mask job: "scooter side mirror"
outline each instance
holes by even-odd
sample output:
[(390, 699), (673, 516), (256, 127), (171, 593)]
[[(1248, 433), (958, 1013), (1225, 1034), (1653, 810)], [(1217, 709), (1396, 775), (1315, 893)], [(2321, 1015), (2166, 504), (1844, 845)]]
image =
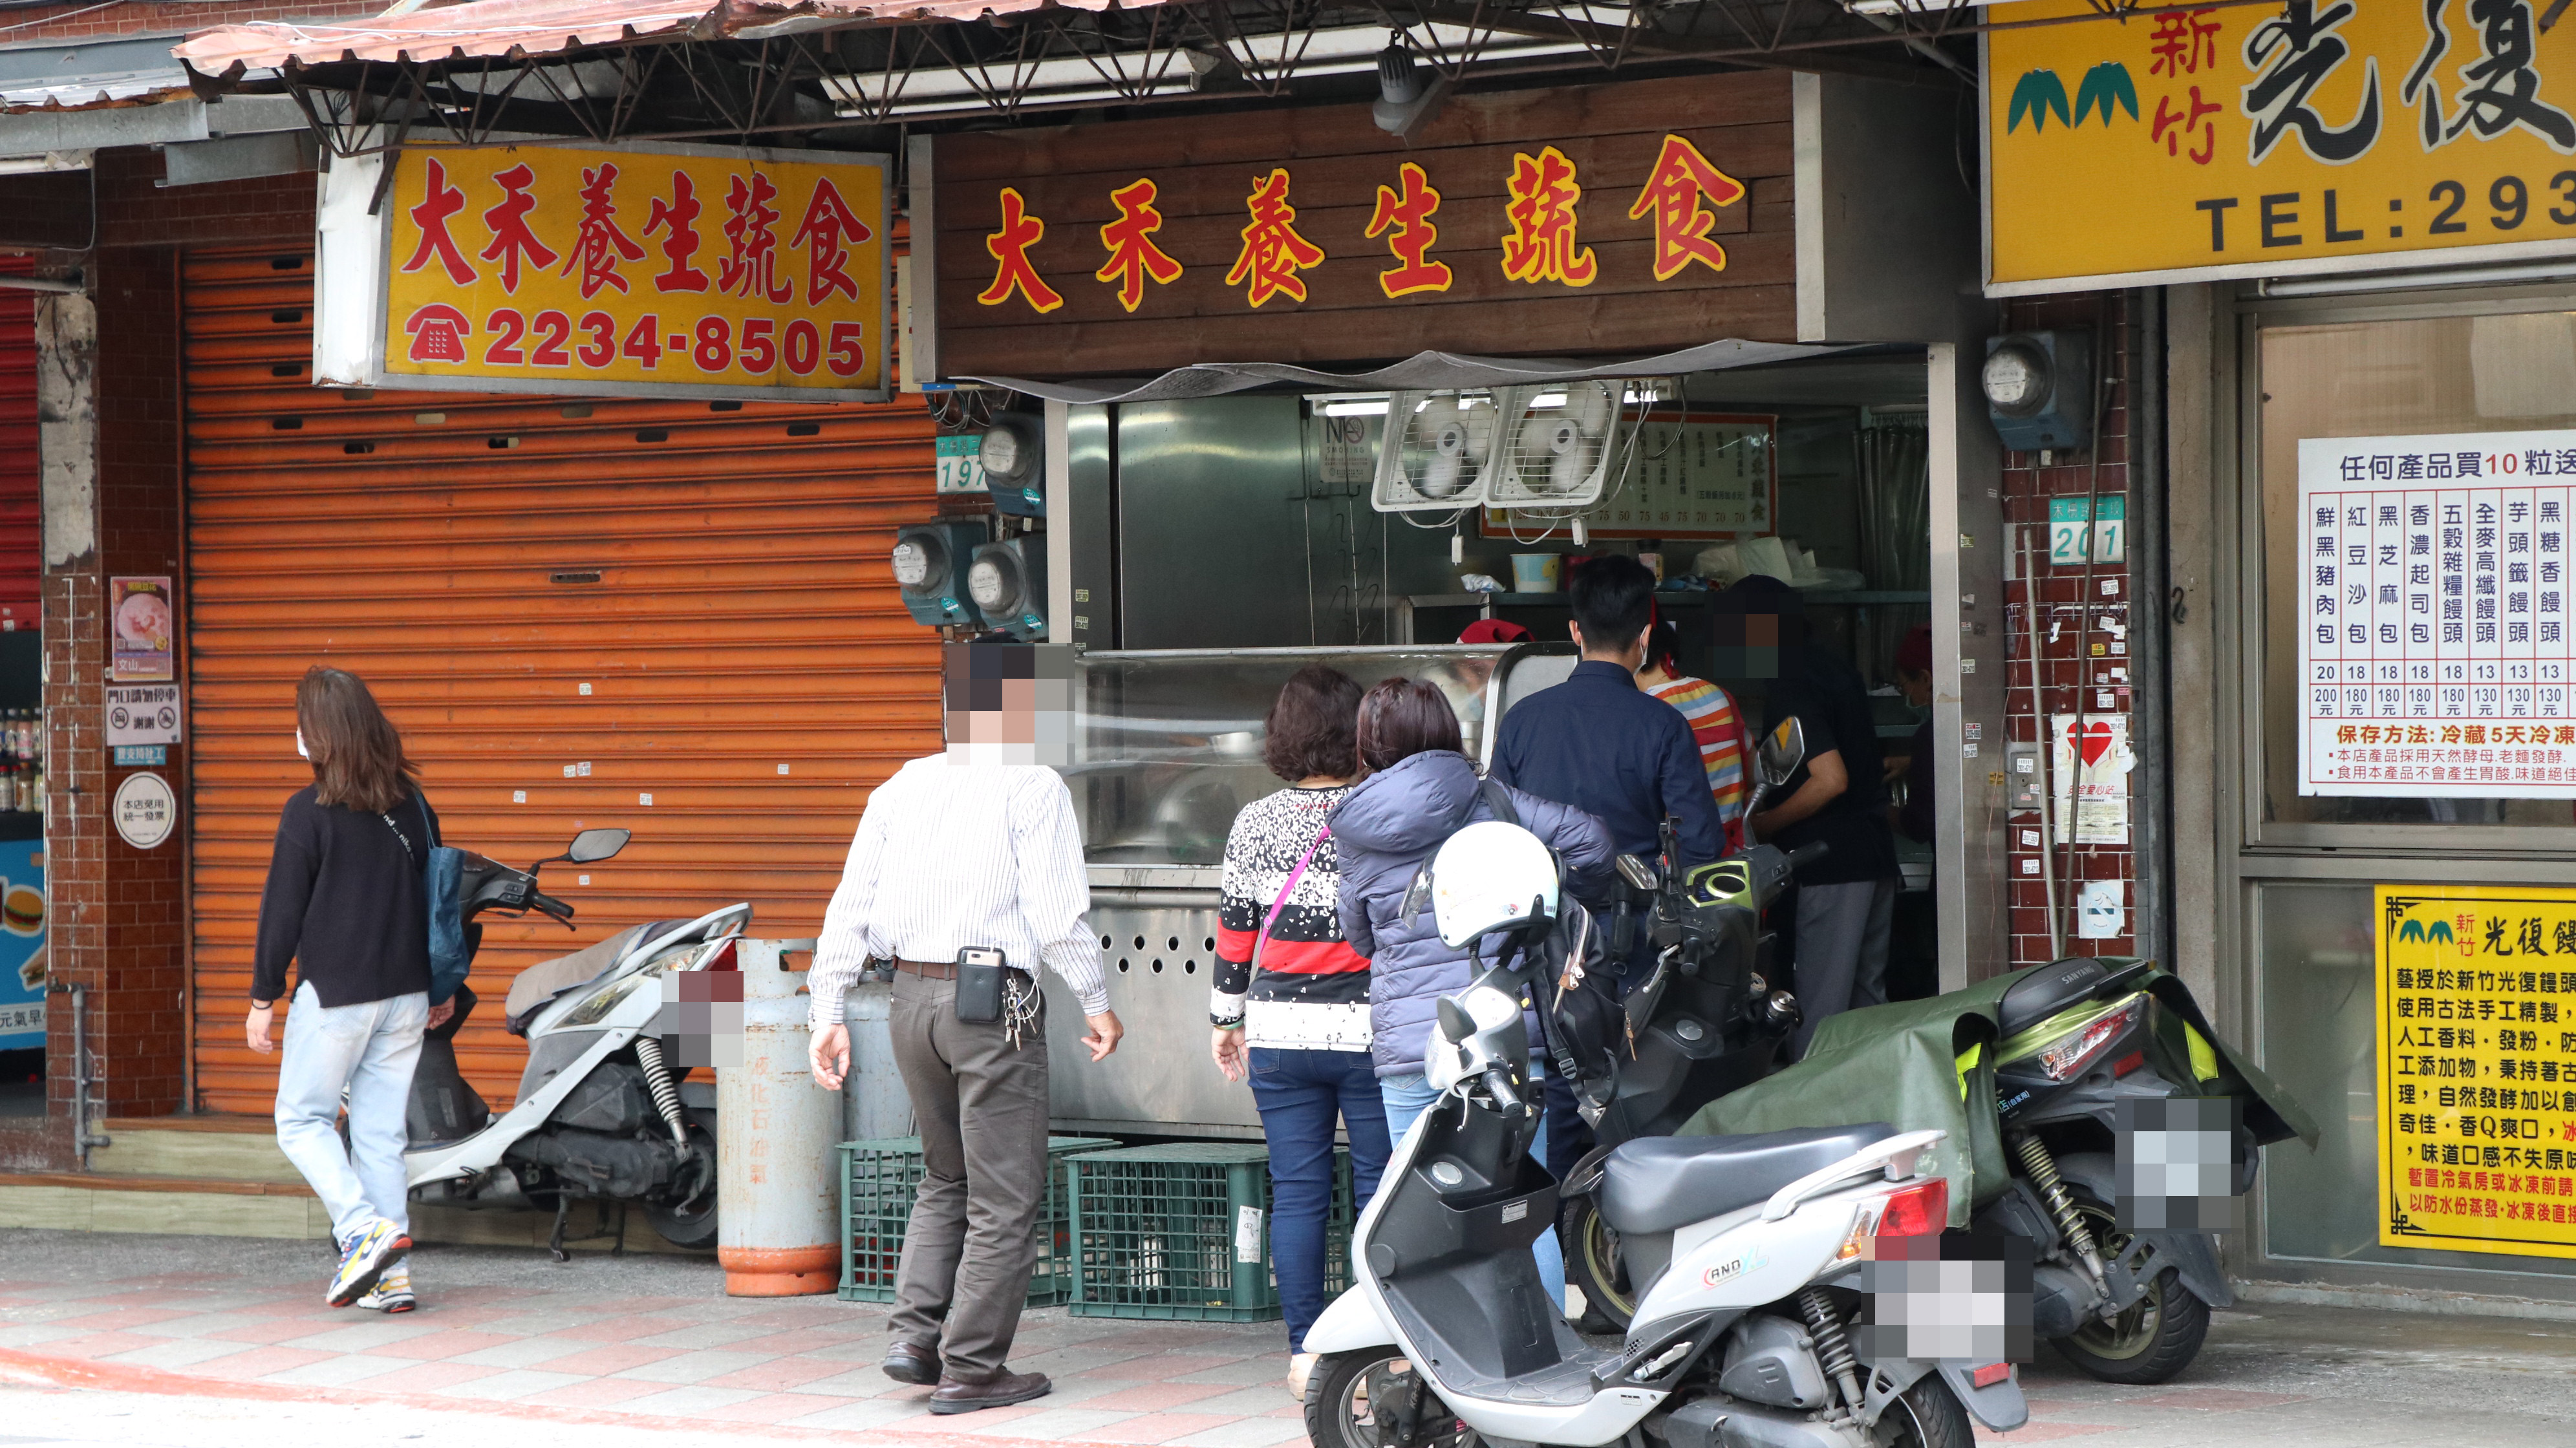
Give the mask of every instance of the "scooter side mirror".
[(1772, 789), (1782, 788), (1803, 762), (1806, 751), (1802, 723), (1792, 715), (1767, 734), (1757, 750), (1757, 769), (1760, 782)]
[(576, 835), (562, 858), (575, 864), (586, 864), (606, 860), (617, 856), (631, 839), (631, 831), (621, 828), (595, 828), (583, 830)]
[(1400, 905), (1400, 917), (1408, 929), (1415, 925), (1431, 894), (1433, 877), (1427, 864), (1419, 870), (1403, 896)]
[(1632, 854), (1622, 853), (1615, 856), (1615, 867), (1624, 881), (1637, 890), (1650, 892), (1659, 889), (1661, 882), (1659, 873), (1654, 866)]

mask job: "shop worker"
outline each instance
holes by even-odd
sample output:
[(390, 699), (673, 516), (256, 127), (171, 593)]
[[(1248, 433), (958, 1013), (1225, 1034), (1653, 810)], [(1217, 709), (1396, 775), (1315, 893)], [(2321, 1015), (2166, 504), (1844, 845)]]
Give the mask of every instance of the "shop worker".
[(1795, 913), (1794, 990), (1804, 1018), (1794, 1041), (1800, 1055), (1823, 1020), (1850, 1008), (1884, 1003), (1886, 967), (1900, 872), (1886, 810), (1888, 795), (1876, 725), (1863, 680), (1848, 662), (1812, 641), (1795, 593), (1778, 579), (1756, 574), (1734, 585), (1714, 602), (1720, 613), (1744, 618), (1747, 636), (1765, 632), (1776, 640), (1776, 677), (1769, 690), (1766, 730), (1794, 715), (1802, 722), (1805, 761), (1749, 825), (1754, 839), (1788, 850), (1823, 841), (1828, 853), (1798, 868)]
[(1035, 973), (1042, 964), (1056, 972), (1079, 1003), (1090, 1029), (1080, 1038), (1096, 1063), (1116, 1049), (1123, 1030), (1109, 1003), (1099, 941), (1085, 919), (1090, 902), (1079, 828), (1066, 783), (1047, 763), (1066, 757), (1070, 649), (980, 640), (943, 649), (946, 751), (910, 761), (870, 795), (823, 927), (810, 976), (813, 1076), (823, 1088), (839, 1090), (851, 1064), (843, 997), (869, 958), (892, 962), (891, 1047), (918, 1122), (925, 1170), (901, 1248), (885, 1373), (901, 1383), (936, 1386), (928, 1410), (949, 1415), (1025, 1402), (1051, 1391), (1045, 1375), (1012, 1372), (1006, 1364), (1035, 1265), (1034, 1228), (1047, 1181), (1048, 1065), (1045, 1012)]
[[(1660, 854), (1660, 828), (1668, 816), (1676, 821), (1681, 870), (1708, 862), (1722, 854), (1724, 835), (1705, 764), (1690, 722), (1680, 710), (1640, 688), (1636, 673), (1646, 659), (1656, 580), (1649, 568), (1628, 555), (1604, 555), (1576, 569), (1568, 589), (1573, 619), (1568, 630), (1583, 654), (1567, 681), (1536, 692), (1513, 706), (1501, 722), (1490, 772), (1496, 781), (1592, 815), (1606, 827), (1615, 850), (1652, 862)], [(1548, 1168), (1562, 1179), (1590, 1146), (1590, 1134), (1576, 1114), (1570, 1085), (1552, 1071), (1547, 1075)], [(1631, 926), (1630, 975), (1649, 947), (1646, 930)]]

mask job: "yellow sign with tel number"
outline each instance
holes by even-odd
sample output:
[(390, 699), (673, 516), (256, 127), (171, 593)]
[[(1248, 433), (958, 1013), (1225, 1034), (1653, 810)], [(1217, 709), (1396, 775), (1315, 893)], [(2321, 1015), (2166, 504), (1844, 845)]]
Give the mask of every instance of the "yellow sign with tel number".
[(2576, 1257), (2576, 889), (2380, 885), (2375, 890), (2378, 1023), (2380, 1244), (2388, 1246), (2532, 1256)]
[(2117, 285), (2485, 262), (2576, 251), (2576, 24), (2542, 29), (2533, 0), (2289, 0), (2289, 4), (2154, 7), (2107, 19), (2086, 0), (2037, 0), (1991, 8), (1984, 55), (1989, 293), (2013, 295)]
[(381, 207), (387, 215), (381, 373), (391, 386), (413, 377), (466, 390), (883, 398), (887, 388), (888, 196), (884, 158), (796, 151), (529, 147), (475, 149), (414, 147), (399, 151)]

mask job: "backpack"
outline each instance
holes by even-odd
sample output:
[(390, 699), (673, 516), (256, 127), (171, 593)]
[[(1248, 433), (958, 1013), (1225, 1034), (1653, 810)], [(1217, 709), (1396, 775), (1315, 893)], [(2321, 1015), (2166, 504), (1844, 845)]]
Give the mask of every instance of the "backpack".
[(418, 805), (430, 842), (425, 860), (419, 860), (410, 840), (389, 812), (382, 816), (403, 844), (407, 855), (421, 863), (426, 914), (430, 968), (429, 1002), (433, 1007), (452, 999), (469, 974), (470, 958), (461, 911), (461, 876), (464, 851), (439, 844), (436, 824), (422, 796), (414, 792), (414, 802)]

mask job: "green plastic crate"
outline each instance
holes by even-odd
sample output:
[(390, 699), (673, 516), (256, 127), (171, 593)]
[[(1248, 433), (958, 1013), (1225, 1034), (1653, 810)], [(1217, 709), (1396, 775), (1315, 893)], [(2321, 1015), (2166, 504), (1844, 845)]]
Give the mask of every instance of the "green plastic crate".
[[(924, 1170), (919, 1137), (847, 1142), (838, 1146), (842, 1211), (842, 1270), (838, 1296), (846, 1301), (892, 1302), (902, 1243)], [(1070, 1268), (1071, 1215), (1065, 1161), (1071, 1155), (1116, 1146), (1115, 1139), (1094, 1137), (1049, 1137), (1050, 1172), (1035, 1228), (1038, 1256), (1027, 1299), (1030, 1306), (1057, 1306), (1069, 1300), (1075, 1283)]]
[[(1235, 1321), (1273, 1320), (1281, 1315), (1267, 1232), (1271, 1195), (1266, 1146), (1247, 1143), (1199, 1142), (1101, 1151), (1071, 1158), (1075, 1286), (1068, 1312), (1085, 1317)], [(1348, 1287), (1348, 1241), (1355, 1216), (1349, 1154), (1336, 1150), (1336, 1184), (1327, 1227), (1327, 1297)]]

